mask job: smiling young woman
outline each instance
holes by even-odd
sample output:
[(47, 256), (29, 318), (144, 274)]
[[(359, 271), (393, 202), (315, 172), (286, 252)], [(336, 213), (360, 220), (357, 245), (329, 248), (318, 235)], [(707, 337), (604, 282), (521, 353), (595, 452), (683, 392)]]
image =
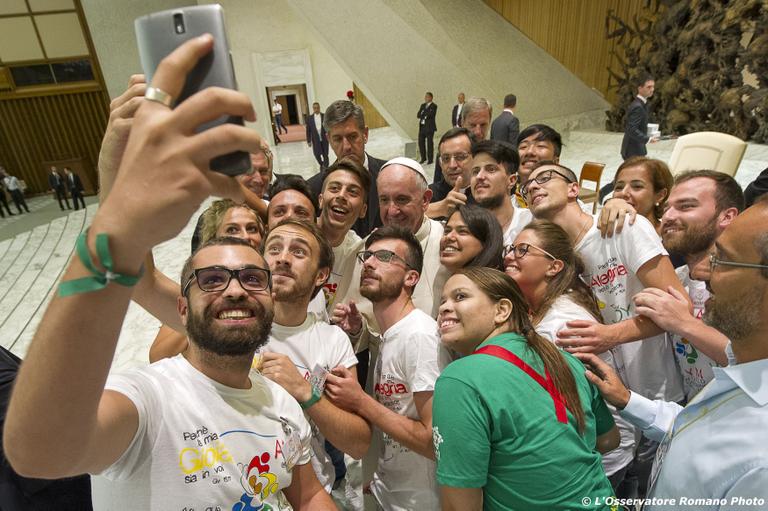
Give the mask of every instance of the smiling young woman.
[[(514, 280), (497, 270), (476, 267), (458, 270), (445, 285), (438, 320), (441, 342), (465, 356), (446, 367), (436, 384), (433, 405), (433, 436), (438, 464), (437, 474), (444, 509), (483, 508), (487, 510), (506, 509), (609, 509), (604, 501), (614, 493), (603, 471), (598, 450), (609, 450), (618, 445), (619, 436), (610, 413), (598, 392), (586, 379), (583, 365), (570, 354), (562, 352), (535, 332), (528, 316), (528, 305)], [(602, 505), (583, 506), (583, 495), (589, 495)]]
[(444, 226), (444, 232), (440, 244), (440, 262), (452, 273), (462, 268), (475, 266), (488, 267), (496, 269), (502, 269), (502, 259), (503, 237), (500, 225), (496, 219), (487, 209), (472, 205), (468, 206), (459, 206), (447, 219)]

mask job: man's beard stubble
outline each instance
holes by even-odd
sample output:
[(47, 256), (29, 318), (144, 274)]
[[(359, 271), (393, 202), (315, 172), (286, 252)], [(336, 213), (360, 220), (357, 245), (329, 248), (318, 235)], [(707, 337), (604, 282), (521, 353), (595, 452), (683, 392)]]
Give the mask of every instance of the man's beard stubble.
[(360, 294), (374, 303), (380, 302), (389, 299), (393, 299), (399, 296), (402, 288), (402, 283), (387, 282), (385, 279), (378, 279), (379, 286), (378, 289), (360, 286)]
[(480, 199), (474, 198), (477, 205), (483, 208), (493, 210), (500, 208), (503, 204), (505, 199), (509, 199), (509, 196), (502, 194), (501, 195), (493, 196)]
[(680, 256), (687, 256), (701, 253), (709, 250), (712, 244), (717, 237), (717, 219), (716, 217), (701, 227), (688, 225), (684, 225), (685, 230), (674, 234), (665, 236), (662, 230), (662, 239), (664, 247), (667, 251)]
[(198, 314), (190, 309), (186, 328), (190, 341), (202, 350), (221, 356), (232, 357), (239, 357), (253, 354), (259, 348), (267, 344), (273, 319), (273, 311), (267, 311), (259, 302), (255, 302), (254, 316), (257, 320), (252, 325), (242, 326), (219, 327), (215, 326), (215, 319), (210, 306), (206, 307), (202, 314)]

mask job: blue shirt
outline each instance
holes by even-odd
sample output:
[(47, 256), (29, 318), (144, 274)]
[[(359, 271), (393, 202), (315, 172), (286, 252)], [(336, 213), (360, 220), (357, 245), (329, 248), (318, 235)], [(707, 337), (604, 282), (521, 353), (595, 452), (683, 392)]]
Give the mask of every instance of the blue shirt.
[[(642, 429), (649, 438), (662, 441), (654, 465), (648, 498), (657, 500), (647, 504), (643, 510), (656, 510), (689, 508), (713, 510), (740, 509), (765, 509), (768, 502), (768, 358), (712, 370), (715, 378), (683, 408), (676, 404), (659, 400), (653, 401), (633, 393), (621, 415)], [(681, 499), (707, 499), (696, 505)], [(757, 503), (747, 504), (748, 499), (758, 499)]]

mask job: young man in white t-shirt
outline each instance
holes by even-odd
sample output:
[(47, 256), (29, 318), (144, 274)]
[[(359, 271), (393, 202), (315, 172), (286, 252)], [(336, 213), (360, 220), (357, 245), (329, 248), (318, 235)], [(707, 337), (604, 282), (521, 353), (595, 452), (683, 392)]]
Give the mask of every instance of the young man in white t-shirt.
[[(367, 395), (352, 374), (343, 367), (336, 368), (328, 378), (328, 395), (343, 408), (357, 411), (377, 428), (381, 441), (378, 463), (370, 488), (379, 506), (386, 510), (438, 510), (439, 505), (432, 440), (432, 400), (435, 382), (441, 370), (440, 347), (435, 320), (414, 306), (411, 297), (419, 278), (423, 257), (420, 244), (410, 230), (391, 226), (378, 229), (367, 238), (365, 251), (360, 255), (363, 264), (360, 292), (372, 302), (374, 315), (383, 333), (374, 375), (374, 397)], [(346, 319), (360, 323), (360, 315)]]
[[(656, 231), (646, 219), (638, 217), (633, 225), (624, 226), (623, 231), (610, 238), (603, 238), (596, 226), (596, 218), (584, 212), (577, 203), (579, 188), (575, 174), (566, 167), (549, 162), (542, 162), (531, 172), (530, 177), (521, 190), (534, 217), (550, 220), (565, 229), (585, 264), (584, 278), (598, 299), (605, 325), (594, 321), (573, 321), (568, 323), (568, 329), (559, 332), (557, 344), (574, 353), (583, 352), (601, 353), (610, 349), (618, 353), (624, 369), (622, 376), (632, 390), (648, 398), (681, 401), (684, 397), (681, 380), (668, 339), (662, 329), (646, 317), (636, 314), (632, 297), (647, 287), (675, 290), (687, 297)], [(637, 474), (640, 496), (644, 494), (653, 454), (657, 444), (644, 439), (639, 443), (636, 462), (630, 465), (630, 471)]]
[(528, 209), (515, 207), (513, 193), (517, 180), (517, 176), (520, 159), (517, 151), (509, 145), (493, 140), (482, 140), (472, 145), (471, 189), (477, 205), (487, 209), (496, 217), (502, 229), (504, 246), (511, 244), (520, 232), (534, 217)]
[(309, 383), (337, 366), (342, 366), (355, 375), (357, 360), (347, 336), (339, 327), (327, 324), (308, 312), (307, 308), (312, 297), (321, 291), (333, 265), (333, 254), (329, 244), (315, 224), (290, 219), (279, 223), (272, 228), (264, 242), (264, 257), (272, 272), (275, 314), (272, 332), (268, 342), (256, 359), (264, 376), (280, 384), (300, 403), (313, 425), (313, 464), (321, 483), (329, 493), (336, 478), (333, 464), (324, 447), (326, 438), (342, 451), (358, 459), (362, 457), (370, 445), (371, 431), (365, 420), (356, 414), (339, 408), (323, 396), (322, 382)]
[(700, 321), (704, 311), (704, 304), (709, 297), (705, 282), (709, 276), (709, 255), (712, 251), (716, 239), (744, 208), (744, 198), (740, 185), (730, 176), (716, 171), (698, 170), (679, 174), (671, 191), (662, 220), (662, 238), (665, 248), (670, 252), (683, 257), (686, 264), (677, 269), (677, 273), (693, 304), (693, 314), (688, 313), (687, 304), (683, 298), (659, 289), (647, 289), (635, 297), (635, 304), (639, 313), (647, 316), (667, 331), (672, 338), (674, 350), (683, 380), (686, 398), (689, 402), (714, 376), (713, 367), (727, 365), (726, 348), (728, 340), (722, 333)]
[[(256, 115), (246, 95), (233, 91), (223, 95), (209, 89), (194, 95), (183, 108), (171, 109), (158, 99), (142, 101), (131, 123), (128, 144), (109, 148), (116, 140), (105, 140), (105, 150), (113, 153), (120, 172), (110, 195), (101, 204), (63, 276), (63, 285), (51, 300), (16, 381), (5, 424), (5, 455), (18, 474), (39, 478), (58, 478), (84, 473), (115, 472), (126, 479), (126, 498), (113, 501), (117, 509), (244, 509), (248, 507), (277, 508), (277, 491), (282, 491), (295, 509), (333, 509), (332, 501), (319, 484), (307, 459), (308, 428), (294, 402), (277, 386), (250, 372), (254, 351), (267, 335), (272, 308), (268, 271), (262, 257), (251, 246), (239, 245), (202, 248), (186, 267), (187, 296), (179, 296), (178, 309), (185, 323), (197, 322), (189, 349), (183, 356), (158, 363), (140, 371), (125, 394), (104, 388), (129, 302), (146, 254), (155, 246), (177, 235), (198, 207), (211, 194), (242, 200), (236, 180), (210, 171), (209, 159), (234, 150), (257, 151), (262, 139), (252, 130), (221, 130), (217, 136), (199, 132), (199, 124), (210, 116), (237, 115), (253, 123)], [(186, 72), (213, 48), (213, 38), (204, 35), (182, 44), (160, 64), (153, 78), (154, 96), (178, 97), (183, 87)], [(175, 409), (163, 405), (171, 389), (164, 384), (178, 377), (190, 382)], [(215, 279), (204, 278), (203, 269), (220, 265)], [(171, 415), (159, 417), (151, 411), (158, 409)], [(126, 106), (123, 95), (116, 103)]]
[(347, 157), (338, 160), (325, 171), (322, 190), (319, 200), (320, 212), (317, 223), (333, 249), (334, 257), (333, 269), (323, 289), (326, 301), (326, 311), (333, 311), (336, 296), (343, 297), (349, 288), (355, 265), (355, 254), (362, 248), (362, 240), (352, 228), (357, 220), (365, 217), (368, 205), (368, 190), (370, 186), (370, 173), (356, 160)]

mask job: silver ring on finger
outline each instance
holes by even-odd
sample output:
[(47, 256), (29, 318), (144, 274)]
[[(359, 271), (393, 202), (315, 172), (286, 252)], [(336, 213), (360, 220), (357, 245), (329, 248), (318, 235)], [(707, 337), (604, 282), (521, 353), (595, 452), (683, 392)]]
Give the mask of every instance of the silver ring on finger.
[(168, 107), (168, 108), (172, 108), (175, 101), (172, 96), (161, 89), (155, 87), (149, 86), (146, 90), (144, 97), (144, 99), (154, 102), (159, 103)]

